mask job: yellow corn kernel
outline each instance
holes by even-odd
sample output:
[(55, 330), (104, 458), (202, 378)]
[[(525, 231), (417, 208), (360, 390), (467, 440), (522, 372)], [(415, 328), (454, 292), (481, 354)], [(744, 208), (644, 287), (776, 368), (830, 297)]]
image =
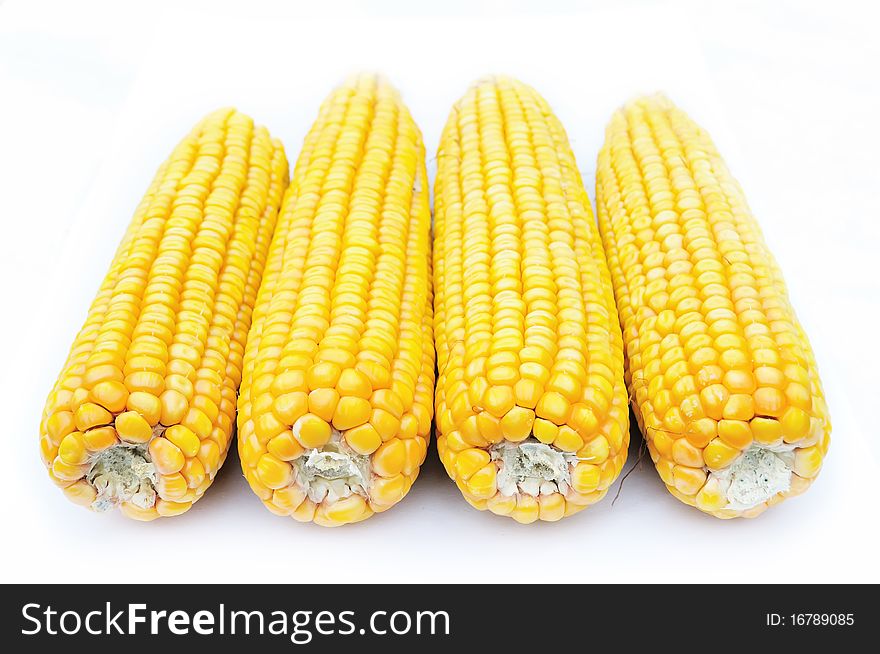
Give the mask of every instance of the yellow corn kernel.
[(85, 431), (93, 427), (110, 424), (113, 420), (113, 416), (109, 411), (102, 407), (93, 403), (86, 402), (80, 405), (75, 414), (75, 418), (76, 428), (80, 431)]
[(717, 479), (709, 478), (705, 485), (699, 491), (694, 499), (694, 505), (698, 508), (706, 512), (711, 513), (722, 510), (728, 503), (727, 498), (722, 491), (719, 483)]
[(540, 513), (540, 507), (537, 499), (528, 495), (517, 495), (516, 506), (510, 514), (513, 519), (522, 524), (528, 524), (538, 520)]
[(159, 422), (161, 415), (161, 403), (158, 397), (142, 391), (130, 392), (127, 399), (126, 406), (127, 410), (135, 412), (144, 418), (150, 426), (155, 426)]
[(340, 376), (341, 372), (340, 366), (332, 362), (319, 362), (310, 367), (306, 375), (306, 381), (310, 390), (315, 390), (331, 388), (335, 387)]
[(419, 467), (424, 462), (427, 451), (427, 442), (423, 439), (418, 438), (414, 439), (408, 439), (403, 441), (407, 451), (406, 463), (403, 470), (404, 474), (412, 475), (417, 473)]
[(165, 475), (170, 475), (178, 472), (182, 469), (185, 462), (185, 457), (178, 447), (166, 439), (160, 437), (152, 440), (149, 445), (149, 452), (153, 463), (160, 474)]
[(685, 436), (689, 443), (695, 447), (701, 449), (705, 447), (711, 440), (717, 436), (717, 422), (709, 418), (702, 418), (691, 421), (686, 429)]
[(381, 445), (382, 441), (381, 437), (372, 425), (366, 423), (345, 431), (345, 439), (351, 449), (359, 454), (366, 455), (371, 454), (377, 450)]
[(500, 421), (501, 429), (501, 433), (506, 440), (513, 442), (518, 442), (526, 439), (531, 433), (535, 418), (535, 412), (527, 408), (515, 406), (507, 412)]
[(404, 412), (404, 405), (400, 398), (393, 393), (390, 389), (380, 389), (373, 392), (370, 398), (371, 404), (378, 409), (384, 410), (399, 420), (402, 420)]
[(119, 507), (120, 511), (127, 517), (134, 520), (143, 521), (151, 521), (159, 517), (158, 509), (155, 506), (147, 509), (142, 508), (131, 502), (123, 502)]
[(304, 450), (303, 446), (295, 439), (291, 431), (286, 431), (271, 439), (267, 444), (267, 448), (269, 452), (282, 461), (290, 461), (298, 457), (303, 454)]
[(731, 464), (738, 458), (741, 453), (740, 449), (725, 443), (721, 438), (715, 438), (703, 451), (703, 456), (705, 464), (710, 470), (722, 470)]
[(489, 441), (483, 437), (478, 420), (478, 416), (472, 415), (461, 422), (459, 432), (462, 440), (468, 445), (474, 447), (488, 447)]
[(160, 423), (167, 426), (176, 424), (183, 420), (189, 408), (189, 404), (187, 399), (180, 391), (173, 389), (166, 389), (159, 397), (161, 408)]
[(345, 524), (357, 521), (363, 517), (369, 510), (364, 499), (358, 495), (353, 495), (336, 502), (326, 507), (322, 506), (322, 512), (328, 523), (333, 524)]
[(619, 423), (612, 423), (609, 427), (606, 436), (609, 446), (611, 452), (617, 452), (616, 456), (622, 456), (621, 465), (625, 463), (626, 455), (621, 453), (627, 453), (629, 445), (629, 425), (627, 424), (622, 428)]
[(352, 368), (348, 368), (342, 372), (336, 386), (337, 392), (342, 396), (349, 396), (369, 400), (373, 390), (369, 379), (364, 373)]
[(674, 486), (673, 470), (675, 465), (669, 458), (663, 457), (659, 457), (655, 459), (655, 466), (659, 476), (667, 486)]
[(535, 410), (536, 416), (549, 420), (558, 425), (565, 424), (569, 416), (571, 408), (569, 402), (561, 393), (554, 391), (547, 391), (539, 400)]
[(90, 396), (93, 401), (107, 410), (113, 413), (121, 412), (125, 409), (128, 398), (129, 391), (121, 381), (111, 380), (106, 380), (98, 383), (91, 389)]
[(204, 467), (209, 476), (213, 478), (213, 476), (219, 469), (221, 462), (221, 449), (218, 444), (211, 440), (207, 440), (202, 442), (197, 456)]
[(515, 402), (521, 407), (532, 409), (536, 407), (538, 401), (541, 397), (543, 393), (543, 388), (538, 382), (530, 379), (521, 379), (514, 385)]
[(539, 441), (546, 444), (553, 443), (556, 439), (558, 435), (558, 426), (551, 421), (541, 418), (535, 420), (533, 427), (533, 436)]
[(408, 478), (401, 474), (388, 478), (383, 477), (374, 479), (370, 492), (371, 501), (377, 505), (388, 506), (396, 504), (405, 496), (409, 489)]
[(487, 509), (497, 515), (509, 516), (516, 507), (516, 496), (505, 496), (500, 493), (498, 493), (487, 499)]
[(185, 512), (191, 508), (193, 502), (177, 502), (171, 501), (161, 498), (156, 501), (155, 510), (159, 516), (166, 517), (179, 515)]
[(731, 394), (723, 410), (723, 418), (730, 420), (748, 421), (755, 415), (753, 399), (751, 395), (741, 394)]
[(753, 442), (753, 436), (748, 422), (737, 420), (722, 420), (718, 422), (718, 434), (720, 439), (730, 446), (740, 450), (746, 449)]
[(294, 510), (302, 503), (306, 496), (305, 491), (297, 486), (293, 485), (283, 488), (274, 490), (272, 497), (272, 503), (289, 511)]
[(300, 369), (288, 369), (275, 375), (267, 375), (265, 376), (272, 394), (276, 398), (288, 393), (295, 392), (301, 392), (308, 393), (307, 373)]
[(810, 431), (811, 423), (810, 415), (803, 410), (794, 406), (789, 406), (782, 415), (779, 420), (785, 442), (796, 442), (806, 437)]
[[(476, 423), (477, 429), (482, 441), (480, 445), (500, 442), (504, 438), (503, 434), (502, 421), (487, 411), (482, 411), (476, 417)], [(516, 406), (504, 416), (507, 417), (511, 412), (515, 412)]]
[(154, 397), (159, 398), (164, 389), (164, 378), (161, 374), (151, 371), (134, 371), (126, 376), (125, 384), (130, 393), (140, 392)]
[(330, 440), (332, 429), (328, 423), (316, 415), (312, 414), (306, 414), (297, 420), (292, 427), (292, 432), (297, 441), (305, 448), (321, 448)]
[(63, 491), (67, 498), (76, 504), (87, 507), (95, 501), (97, 493), (94, 487), (85, 480), (80, 480), (64, 488)]
[(653, 429), (649, 427), (645, 431), (650, 439), (657, 453), (666, 458), (670, 458), (672, 450), (675, 440), (672, 435), (664, 430)]
[(552, 494), (539, 497), (539, 520), (554, 522), (565, 516), (565, 511), (566, 505), (564, 497), (557, 492)]
[(118, 444), (119, 442), (118, 435), (115, 428), (108, 426), (91, 429), (84, 433), (83, 436), (86, 448), (92, 452), (100, 452)]
[(308, 395), (300, 390), (279, 395), (275, 400), (273, 406), (274, 413), (278, 418), (286, 423), (291, 425), (308, 411)]
[(187, 459), (180, 473), (182, 477), (186, 480), (187, 487), (190, 489), (195, 489), (201, 486), (204, 482), (206, 478), (206, 472), (204, 466), (198, 458)]
[(729, 370), (724, 375), (722, 382), (729, 391), (733, 394), (743, 394), (750, 397), (756, 389), (756, 381), (755, 376), (751, 371), (743, 370)]
[[(582, 438), (591, 438), (595, 433), (599, 424), (596, 415), (590, 407), (582, 403), (573, 404), (569, 420), (571, 424), (578, 432)], [(619, 425), (615, 425), (613, 428), (619, 432), (621, 429)]]
[[(261, 442), (267, 442), (276, 436), (288, 430), (287, 425), (276, 417), (272, 411), (267, 411), (259, 416), (254, 422), (254, 431), (256, 435)], [(198, 421), (187, 421), (183, 423), (192, 429), (196, 434), (205, 435), (204, 428), (200, 429)]]
[(163, 474), (158, 480), (156, 486), (156, 491), (160, 497), (170, 500), (179, 500), (184, 498), (188, 490), (188, 484), (184, 476), (179, 473)]
[(800, 408), (806, 411), (811, 411), (813, 399), (810, 392), (805, 384), (793, 382), (787, 385), (784, 392), (786, 401), (789, 405)]
[(811, 479), (817, 475), (821, 467), (823, 458), (822, 448), (818, 445), (810, 447), (795, 450), (795, 461), (793, 471), (796, 475), (802, 478)]
[(721, 384), (713, 384), (703, 389), (700, 393), (700, 398), (705, 415), (714, 420), (722, 420), (724, 407), (727, 403), (730, 396), (728, 389)]
[[(408, 439), (415, 438), (419, 433), (420, 428), (418, 419), (413, 414), (407, 413), (401, 417), (401, 424), (399, 433), (399, 437), (403, 439)], [(427, 432), (423, 432), (423, 436), (427, 435)]]
[[(294, 510), (289, 515), (298, 521), (304, 522), (313, 521), (315, 517), (316, 507), (315, 503), (308, 499), (306, 499)], [(251, 486), (256, 492), (257, 488), (253, 482), (251, 482)]]
[[(567, 425), (563, 425), (558, 428), (553, 444), (558, 449), (567, 452), (577, 452), (584, 447), (584, 441), (575, 429)], [(602, 438), (606, 452), (607, 457), (608, 444), (607, 440)], [(597, 447), (601, 449), (602, 444), (597, 443)]]
[(771, 418), (755, 417), (750, 422), (751, 429), (755, 439), (760, 443), (770, 445), (776, 444), (782, 440), (783, 434), (783, 429), (781, 423), (775, 419)]
[(406, 463), (406, 456), (407, 452), (404, 442), (398, 439), (393, 438), (382, 444), (375, 452), (372, 458), (372, 463), (374, 471), (379, 475), (383, 477), (392, 477), (398, 474), (403, 470)]
[[(93, 388), (98, 384), (105, 381), (122, 381), (123, 376), (118, 366), (111, 363), (101, 364), (97, 363), (98, 359), (96, 357), (92, 359), (93, 363), (84, 373), (82, 377), (82, 383), (85, 388)], [(116, 357), (111, 357), (112, 361)]]
[(501, 418), (516, 405), (513, 390), (507, 386), (494, 386), (489, 388), (484, 398), (485, 409), (497, 418)]
[(333, 427), (341, 431), (362, 425), (368, 421), (371, 415), (372, 408), (368, 399), (351, 396), (344, 396), (338, 401), (333, 417)]
[(598, 486), (600, 481), (601, 473), (599, 466), (585, 462), (580, 462), (574, 468), (572, 472), (571, 483), (572, 487), (576, 492), (584, 494), (593, 492)]
[(184, 456), (188, 458), (195, 457), (198, 452), (201, 443), (198, 437), (188, 428), (182, 425), (174, 425), (165, 430), (163, 436), (176, 446), (177, 446)]
[(462, 480), (466, 480), (484, 466), (490, 462), (490, 454), (484, 450), (477, 448), (472, 448), (458, 453), (455, 459), (455, 468), (458, 478)]
[(269, 454), (264, 454), (260, 458), (256, 467), (256, 472), (261, 482), (267, 487), (271, 489), (276, 489), (286, 487), (290, 480), (292, 470), (289, 464)]
[(496, 494), (496, 482), (497, 468), (495, 464), (490, 462), (471, 475), (465, 482), (465, 486), (469, 494), (477, 499), (488, 499)]
[(81, 465), (86, 463), (90, 454), (88, 453), (82, 432), (74, 432), (67, 435), (62, 441), (58, 450), (58, 456), (67, 464), (73, 466)]
[(73, 481), (78, 480), (83, 477), (87, 471), (88, 465), (70, 464), (66, 463), (59, 455), (54, 460), (51, 467), (52, 474), (58, 479), (64, 481)]
[(120, 439), (126, 442), (131, 443), (140, 444), (148, 442), (152, 436), (152, 428), (147, 419), (135, 411), (132, 410), (121, 413), (116, 417), (114, 425)]
[(692, 496), (698, 493), (705, 483), (707, 479), (707, 474), (703, 469), (690, 467), (681, 465), (675, 465), (673, 471), (674, 487), (681, 493), (687, 496)]
[(54, 445), (59, 445), (64, 437), (68, 434), (76, 430), (76, 427), (73, 414), (69, 411), (59, 411), (50, 415), (45, 424), (46, 434)]
[(671, 452), (672, 458), (675, 463), (693, 468), (698, 468), (703, 466), (703, 453), (701, 449), (693, 445), (691, 441), (686, 438), (679, 438), (673, 443)]
[(754, 394), (754, 407), (755, 415), (774, 417), (779, 417), (784, 410), (786, 403), (785, 396), (778, 388), (761, 388), (756, 390)]
[(401, 421), (390, 413), (382, 409), (373, 409), (370, 419), (370, 423), (381, 437), (383, 441), (387, 441), (397, 435), (400, 428)]
[(310, 413), (317, 416), (329, 424), (333, 419), (337, 404), (339, 400), (339, 396), (335, 388), (319, 388), (310, 392), (308, 397), (309, 409)]
[[(598, 465), (604, 463), (612, 452), (606, 438), (600, 435), (598, 435), (592, 439), (580, 448), (573, 450), (577, 452), (579, 460)], [(556, 446), (566, 451), (573, 451), (563, 447), (559, 443), (559, 438), (557, 437)], [(560, 430), (560, 435), (568, 428), (562, 427)]]

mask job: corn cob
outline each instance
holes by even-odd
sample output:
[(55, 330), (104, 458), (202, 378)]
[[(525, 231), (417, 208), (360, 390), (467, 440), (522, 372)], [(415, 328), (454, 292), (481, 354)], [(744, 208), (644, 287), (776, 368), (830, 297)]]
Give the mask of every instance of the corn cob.
[(306, 140), (281, 210), (265, 276), (259, 293), (245, 356), (245, 370), (239, 402), (239, 454), (249, 485), (272, 512), (330, 527), (357, 521), (389, 508), (407, 495), (426, 453), (431, 423), (434, 358), (431, 334), (430, 221), (424, 153), (420, 132), (396, 92), (383, 78), (361, 76), (349, 80), (326, 99)]
[(447, 471), (471, 505), (524, 522), (561, 519), (601, 499), (622, 468), (629, 442), (627, 397), (624, 384), (622, 341), (606, 262), (588, 198), (563, 128), (543, 98), (532, 89), (512, 79), (500, 77), (478, 81), (453, 108), (441, 138), (435, 194), (435, 337), (439, 372), (436, 397), (439, 454)]
[(613, 115), (598, 162), (597, 203), (600, 228), (611, 270), (626, 346), (628, 383), (634, 409), (659, 474), (671, 493), (682, 501), (720, 518), (753, 517), (781, 500), (804, 491), (818, 473), (829, 442), (831, 428), (813, 353), (788, 300), (783, 278), (739, 187), (706, 132), (662, 95), (635, 100)]
[(237, 388), (240, 381), (244, 342), (283, 191), (287, 182), (287, 162), (281, 144), (241, 113), (225, 108), (207, 116), (186, 136), (159, 170), (137, 210), (46, 405), (40, 429), (40, 450), (50, 475), (72, 501), (102, 512), (117, 505), (127, 517), (143, 520), (181, 514), (204, 493), (224, 461), (232, 433)]

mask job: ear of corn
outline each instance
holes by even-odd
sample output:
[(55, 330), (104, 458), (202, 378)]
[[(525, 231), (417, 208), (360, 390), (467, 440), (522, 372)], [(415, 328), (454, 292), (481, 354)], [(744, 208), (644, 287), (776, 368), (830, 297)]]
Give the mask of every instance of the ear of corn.
[(435, 194), (435, 335), (439, 375), (436, 393), (438, 449), (447, 471), (471, 505), (524, 522), (559, 519), (600, 500), (619, 473), (626, 458), (629, 437), (627, 397), (624, 383), (622, 340), (608, 270), (590, 205), (564, 130), (544, 100), (532, 88), (504, 77), (483, 80), (471, 88), (452, 110), (441, 138)]
[(145, 520), (182, 513), (206, 491), (225, 458), (232, 433), (236, 393), (240, 380), (244, 343), (279, 205), (287, 180), (287, 164), (282, 146), (246, 116), (229, 108), (208, 115), (177, 147), (161, 167), (134, 216), (47, 403), (41, 425), (40, 450), (51, 477), (73, 501), (100, 511), (117, 506), (129, 517)]
[(328, 527), (362, 520), (397, 503), (409, 490), (425, 457), (431, 424), (434, 357), (431, 335), (430, 218), (423, 146), (420, 133), (395, 90), (384, 80), (366, 75), (349, 80), (327, 99), (307, 137), (282, 207), (247, 346), (244, 377), (239, 402), (239, 452), (245, 477), (270, 511)]
[(741, 191), (707, 134), (664, 96), (634, 100), (612, 117), (598, 162), (597, 185), (598, 215), (622, 323), (628, 362), (627, 378), (634, 408), (658, 471), (670, 492), (684, 502), (719, 517), (754, 516), (783, 499), (804, 491), (816, 476), (828, 446), (831, 426), (812, 350), (789, 302), (783, 279)]

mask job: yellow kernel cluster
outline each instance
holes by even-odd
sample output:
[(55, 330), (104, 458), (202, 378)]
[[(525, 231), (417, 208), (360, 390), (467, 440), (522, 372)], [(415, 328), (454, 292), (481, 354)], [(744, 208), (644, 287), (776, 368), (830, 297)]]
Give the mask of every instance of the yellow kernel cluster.
[[(252, 489), (273, 513), (330, 526), (359, 521), (396, 503), (410, 490), (426, 454), (433, 412), (434, 354), (432, 340), (430, 218), (424, 148), (419, 131), (396, 91), (384, 79), (362, 75), (343, 84), (325, 102), (305, 142), (281, 210), (248, 341), (238, 415), (238, 440), (242, 469)], [(343, 448), (347, 454), (369, 457), (370, 477), (366, 491), (313, 502), (296, 476), (302, 457), (329, 448)]]
[[(753, 516), (786, 497), (803, 491), (817, 474), (829, 442), (831, 426), (812, 350), (788, 300), (783, 278), (739, 187), (706, 132), (663, 96), (653, 96), (631, 102), (613, 116), (598, 160), (597, 201), (599, 224), (611, 272), (626, 346), (628, 383), (635, 411), (658, 471), (671, 493), (686, 503), (719, 517)], [(748, 510), (727, 509), (728, 500), (710, 473), (726, 469), (750, 446), (794, 448), (792, 489)]]
[[(559, 519), (601, 499), (625, 462), (629, 437), (627, 398), (623, 375), (623, 348), (609, 274), (590, 204), (563, 128), (543, 98), (526, 85), (507, 78), (488, 78), (476, 84), (454, 105), (441, 138), (435, 194), (434, 282), (435, 302), (434, 334), (438, 360), (436, 407), (439, 454), (447, 471), (471, 505), (524, 522)], [(493, 446), (503, 442), (520, 443), (528, 437), (578, 457), (570, 472), (572, 482), (566, 493), (503, 495), (497, 487), (498, 462), (489, 456)]]
[(126, 515), (143, 521), (184, 512), (204, 493), (222, 464), (231, 439), (246, 336), (281, 198), (287, 183), (288, 168), (282, 145), (246, 116), (229, 108), (210, 114), (184, 138), (158, 172), (134, 216), (47, 403), (40, 429), (40, 450), (51, 477), (74, 502), (91, 507), (98, 493), (86, 478), (97, 456), (113, 447), (140, 448), (155, 467), (157, 497), (151, 507), (125, 501), (118, 506)]

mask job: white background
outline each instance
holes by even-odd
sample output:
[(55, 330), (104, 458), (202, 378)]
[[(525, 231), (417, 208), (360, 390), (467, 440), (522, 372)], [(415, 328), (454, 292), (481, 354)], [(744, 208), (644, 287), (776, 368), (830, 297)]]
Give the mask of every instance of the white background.
[[(880, 581), (878, 558), (880, 453), (877, 431), (880, 209), (880, 63), (876, 11), (854, 2), (481, 2), (477, 0), (418, 2), (317, 2), (309, 9), (265, 3), (49, 3), (7, 1), (0, 4), (0, 242), (3, 495), (0, 581), (218, 581), (294, 582), (371, 581)], [(636, 93), (663, 89), (710, 131), (742, 184), (786, 275), (795, 306), (816, 350), (834, 424), (832, 446), (824, 470), (810, 491), (754, 520), (718, 521), (680, 503), (666, 493), (648, 460), (630, 475), (615, 505), (610, 499), (560, 523), (525, 526), (469, 508), (442, 470), (433, 447), (413, 492), (395, 509), (357, 525), (331, 530), (276, 517), (265, 510), (247, 487), (233, 453), (206, 496), (185, 516), (142, 524), (77, 508), (50, 484), (37, 454), (38, 424), (42, 406), (126, 225), (157, 165), (198, 118), (217, 106), (236, 105), (284, 140), (291, 163), (323, 97), (350, 71), (380, 69), (396, 82), (425, 135), (430, 164), (449, 107), (475, 78), (487, 72), (508, 72), (533, 85), (547, 98), (567, 128), (588, 189), (593, 196), (595, 160), (611, 110)]]

